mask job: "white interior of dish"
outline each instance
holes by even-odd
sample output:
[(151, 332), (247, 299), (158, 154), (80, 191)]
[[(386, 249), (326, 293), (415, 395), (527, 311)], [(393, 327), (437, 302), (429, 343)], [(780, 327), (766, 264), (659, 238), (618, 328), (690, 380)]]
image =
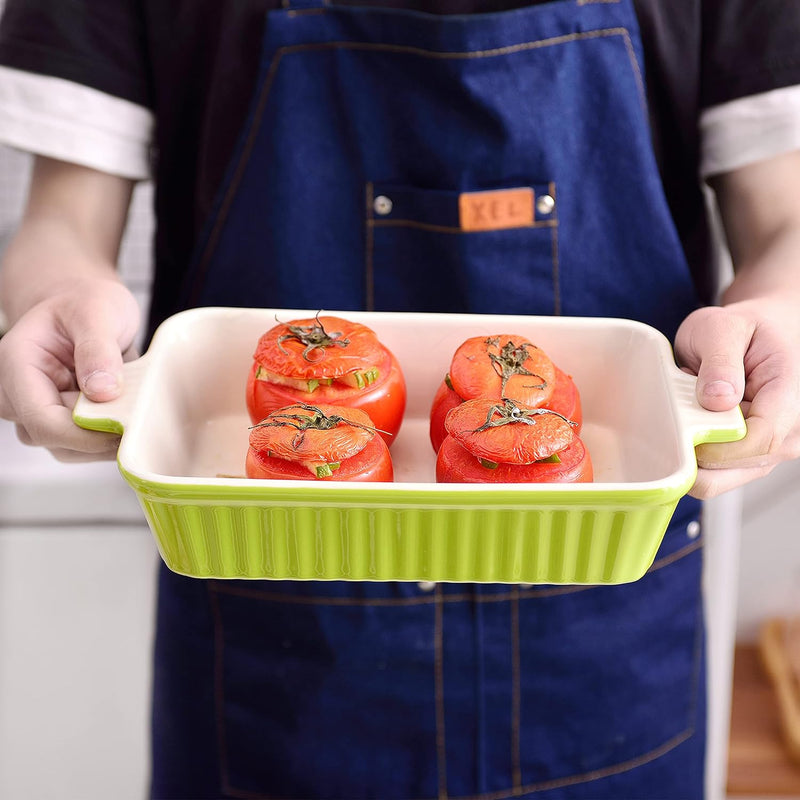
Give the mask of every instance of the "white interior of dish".
[[(448, 370), (453, 352), (465, 338), (478, 335), (521, 334), (543, 348), (562, 369), (572, 375), (581, 393), (584, 416), (583, 438), (592, 456), (596, 483), (658, 482), (686, 468), (691, 449), (676, 414), (671, 374), (675, 369), (667, 341), (651, 328), (622, 320), (487, 316), (481, 315), (368, 314), (341, 311), (340, 315), (366, 322), (395, 354), (404, 368), (408, 389), (408, 405), (403, 426), (392, 449), (397, 483), (433, 483), (435, 458), (428, 436), (428, 416), (435, 391)], [(245, 408), (244, 389), (256, 341), (275, 322), (276, 312), (282, 321), (311, 316), (313, 312), (240, 309), (198, 309), (171, 317), (158, 331), (147, 356), (148, 363), (126, 429), (120, 460), (133, 472), (179, 478), (242, 478), (250, 422)]]

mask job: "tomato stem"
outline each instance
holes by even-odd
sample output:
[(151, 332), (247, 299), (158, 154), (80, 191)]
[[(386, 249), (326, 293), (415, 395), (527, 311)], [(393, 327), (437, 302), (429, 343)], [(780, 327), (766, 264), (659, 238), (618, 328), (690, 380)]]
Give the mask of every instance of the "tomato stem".
[[(525, 375), (538, 378), (542, 383), (526, 386), (526, 388), (543, 389), (547, 388), (547, 381), (539, 375), (528, 370), (523, 364), (531, 357), (528, 348), (539, 349), (529, 341), (516, 345), (510, 339), (501, 349), (499, 337), (492, 337), (485, 340), (487, 354), (495, 371), (501, 378), (501, 395), (504, 394), (507, 382), (513, 375)], [(497, 348), (499, 353), (490, 352), (490, 348)]]
[(501, 403), (494, 404), (488, 411), (486, 421), (478, 428), (473, 431), (475, 433), (509, 424), (524, 424), (531, 425), (535, 424), (535, 417), (545, 414), (552, 414), (560, 418), (575, 428), (578, 424), (559, 413), (547, 408), (522, 408), (513, 400), (509, 398), (504, 398)]
[(280, 336), (277, 341), (278, 346), (283, 353), (289, 352), (282, 346), (283, 341), (294, 340), (306, 346), (302, 354), (303, 359), (310, 362), (314, 360), (310, 357), (311, 353), (318, 349), (323, 350), (329, 346), (346, 347), (350, 344), (349, 339), (342, 339), (342, 332), (327, 332), (319, 319), (319, 310), (315, 316), (316, 324), (307, 326), (287, 324), (289, 332)]
[(297, 403), (280, 410), (286, 412), (295, 408), (312, 413), (310, 414), (273, 413), (249, 429), (264, 427), (293, 427), (299, 432), (293, 439), (292, 446), (296, 449), (300, 447), (304, 440), (306, 431), (310, 429), (324, 431), (333, 429), (340, 423), (363, 429), (373, 433), (389, 433), (379, 429), (374, 426), (366, 425), (336, 414), (328, 416), (318, 407), (310, 405)]

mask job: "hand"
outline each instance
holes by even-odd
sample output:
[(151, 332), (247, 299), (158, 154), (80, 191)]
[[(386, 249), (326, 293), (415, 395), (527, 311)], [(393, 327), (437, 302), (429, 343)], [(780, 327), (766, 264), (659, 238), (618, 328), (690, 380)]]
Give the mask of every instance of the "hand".
[(120, 439), (116, 435), (83, 430), (73, 423), (71, 413), (80, 390), (93, 401), (106, 401), (116, 398), (121, 392), (123, 354), (129, 354), (139, 325), (139, 309), (135, 299), (123, 284), (112, 278), (80, 281), (40, 302), (23, 315), (0, 340), (0, 416), (16, 423), (18, 437), (24, 444), (45, 446), (61, 461), (97, 460), (114, 457)]
[(748, 430), (746, 437), (739, 442), (703, 444), (696, 448), (699, 469), (696, 483), (690, 492), (694, 497), (709, 498), (768, 474), (781, 462), (800, 456), (800, 326), (796, 296), (778, 298), (760, 297), (720, 307), (709, 307), (693, 312), (680, 327), (675, 342), (676, 359), (683, 368), (698, 376), (697, 397), (701, 405), (711, 410), (728, 410), (741, 403)]

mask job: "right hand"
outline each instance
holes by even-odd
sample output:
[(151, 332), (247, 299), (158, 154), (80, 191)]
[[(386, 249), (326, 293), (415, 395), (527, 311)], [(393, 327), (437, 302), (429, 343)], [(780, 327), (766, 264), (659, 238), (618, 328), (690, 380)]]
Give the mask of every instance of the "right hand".
[(77, 281), (30, 308), (0, 340), (0, 416), (15, 423), (18, 437), (25, 444), (45, 447), (60, 461), (78, 461), (109, 459), (115, 456), (119, 440), (117, 435), (80, 429), (72, 420), (72, 410), (80, 391), (93, 401), (102, 402), (118, 397), (122, 389), (122, 362), (135, 356), (132, 350), (140, 319), (139, 305), (127, 288), (115, 278), (92, 278)]

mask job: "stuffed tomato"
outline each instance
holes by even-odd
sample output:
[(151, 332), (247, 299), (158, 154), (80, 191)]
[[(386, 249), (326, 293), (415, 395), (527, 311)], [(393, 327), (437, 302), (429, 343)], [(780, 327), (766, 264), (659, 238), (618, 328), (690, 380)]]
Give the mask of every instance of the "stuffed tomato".
[(273, 411), (251, 429), (245, 469), (248, 478), (273, 479), (359, 481), (393, 481), (393, 467), (387, 444), (378, 433), (367, 414), (360, 410), (340, 406), (295, 404)]
[(448, 413), (445, 422), (447, 434), (437, 454), (436, 479), (441, 483), (591, 482), (593, 478), (591, 459), (585, 445), (575, 431), (576, 426), (572, 421), (550, 409), (528, 407), (509, 399), (497, 400), (483, 398), (462, 402)]
[(256, 348), (246, 387), (246, 401), (251, 420), (257, 423), (275, 409), (298, 403), (334, 405), (359, 409), (365, 412), (387, 443), (391, 444), (400, 428), (406, 404), (406, 385), (400, 365), (395, 357), (379, 340), (371, 329), (361, 324), (335, 317), (317, 315), (314, 319), (302, 319), (276, 325), (261, 336)]
[(430, 415), (430, 439), (434, 450), (438, 451), (446, 436), (445, 421), (448, 412), (466, 400), (484, 397), (496, 400), (507, 397), (533, 408), (544, 407), (552, 409), (572, 421), (579, 433), (582, 423), (582, 410), (579, 392), (571, 377), (554, 364), (544, 351), (519, 335), (498, 335), (489, 337), (472, 337), (460, 345), (453, 357), (448, 374), (440, 385), (433, 400)]

